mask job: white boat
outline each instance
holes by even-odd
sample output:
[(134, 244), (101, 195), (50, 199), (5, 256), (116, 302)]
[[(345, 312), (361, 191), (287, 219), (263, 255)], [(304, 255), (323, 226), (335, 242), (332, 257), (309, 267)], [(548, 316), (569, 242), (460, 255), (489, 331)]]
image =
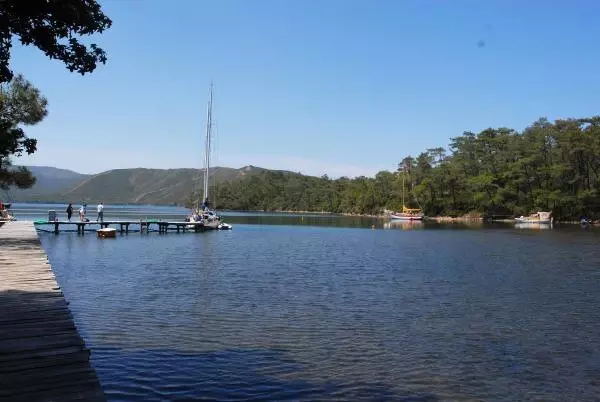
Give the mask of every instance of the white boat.
[[(198, 200), (195, 210), (187, 219), (187, 221), (195, 223), (201, 223), (204, 229), (223, 230), (228, 230), (232, 229), (232, 226), (221, 221), (221, 217), (217, 215), (215, 211), (210, 209), (206, 202), (209, 198), (209, 179), (210, 160), (212, 133), (212, 115), (213, 93), (213, 87), (211, 82), (210, 91), (210, 96), (207, 111), (207, 119), (205, 145), (205, 160), (203, 190), (203, 198), (205, 202), (202, 202), (202, 206), (200, 206), (200, 200)], [(193, 228), (197, 225), (187, 225), (191, 228)]]
[(527, 217), (522, 216), (515, 218), (516, 223), (521, 223), (542, 224), (548, 224), (552, 223), (551, 212), (544, 212), (538, 211), (538, 212)]

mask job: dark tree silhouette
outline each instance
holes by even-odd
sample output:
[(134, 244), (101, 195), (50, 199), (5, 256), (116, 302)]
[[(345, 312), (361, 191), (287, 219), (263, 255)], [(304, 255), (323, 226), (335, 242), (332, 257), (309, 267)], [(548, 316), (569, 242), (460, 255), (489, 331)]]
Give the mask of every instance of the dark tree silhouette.
[(41, 121), (47, 114), (47, 101), (33, 85), (24, 79), (21, 75), (17, 75), (7, 85), (0, 86), (0, 189), (5, 189), (13, 185), (22, 188), (31, 187), (36, 181), (26, 168), (12, 169), (10, 157), (14, 155), (19, 156), (24, 153), (31, 154), (35, 152), (37, 147), (37, 140), (28, 137), (22, 127), (24, 125), (32, 125)]
[(12, 80), (13, 74), (9, 66), (10, 56), (13, 36), (17, 38), (24, 45), (31, 45), (35, 46), (45, 53), (49, 58), (61, 60), (71, 72), (75, 71), (84, 74), (94, 71), (98, 63), (105, 63), (107, 59), (105, 52), (95, 44), (85, 45), (80, 41), (80, 37), (102, 32), (110, 27), (112, 22), (102, 11), (100, 5), (94, 0), (0, 0), (0, 84)]

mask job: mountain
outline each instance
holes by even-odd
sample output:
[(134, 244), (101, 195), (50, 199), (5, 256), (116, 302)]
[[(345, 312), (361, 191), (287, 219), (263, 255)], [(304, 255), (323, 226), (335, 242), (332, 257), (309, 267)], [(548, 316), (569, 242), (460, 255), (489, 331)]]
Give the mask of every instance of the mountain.
[[(94, 175), (84, 175), (67, 170), (45, 167), (34, 167), (29, 168), (37, 178), (37, 182), (31, 189), (23, 190), (13, 189), (10, 194), (13, 201), (33, 201), (66, 202), (78, 203), (82, 201), (90, 202), (148, 204), (182, 204), (190, 200), (193, 194), (201, 195), (204, 174), (202, 170), (194, 169), (152, 169), (140, 168), (111, 170)], [(210, 168), (211, 184), (218, 188), (219, 183), (250, 177), (268, 170), (250, 165), (239, 169), (223, 167)]]
[(31, 171), (36, 178), (36, 182), (32, 188), (26, 189), (22, 189), (14, 188), (9, 191), (10, 198), (16, 201), (33, 200), (43, 200), (47, 197), (52, 198), (72, 188), (92, 176), (83, 174), (68, 170), (45, 166), (28, 166), (27, 168)]

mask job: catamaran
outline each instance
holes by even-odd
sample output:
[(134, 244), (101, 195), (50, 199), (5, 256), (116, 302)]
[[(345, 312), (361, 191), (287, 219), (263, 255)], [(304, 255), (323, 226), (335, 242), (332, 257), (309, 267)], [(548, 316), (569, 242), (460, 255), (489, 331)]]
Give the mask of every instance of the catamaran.
[(207, 111), (207, 119), (205, 145), (205, 161), (203, 183), (203, 197), (204, 201), (200, 208), (200, 200), (197, 201), (195, 211), (187, 220), (194, 223), (202, 223), (202, 226), (206, 229), (228, 230), (233, 228), (232, 226), (221, 221), (221, 217), (217, 215), (215, 211), (210, 209), (209, 205), (209, 179), (210, 159), (212, 132), (212, 116), (213, 94), (213, 86), (211, 82), (209, 101)]

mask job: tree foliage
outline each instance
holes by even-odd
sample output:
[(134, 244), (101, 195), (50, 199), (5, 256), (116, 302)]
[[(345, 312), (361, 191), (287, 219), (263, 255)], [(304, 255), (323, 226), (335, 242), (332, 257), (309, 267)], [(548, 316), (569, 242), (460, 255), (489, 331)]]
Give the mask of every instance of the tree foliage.
[(83, 74), (91, 72), (96, 68), (97, 64), (106, 62), (106, 55), (103, 49), (92, 43), (88, 45), (84, 44), (78, 37), (100, 33), (111, 26), (112, 22), (102, 11), (100, 5), (94, 0), (0, 0), (0, 83), (10, 81), (13, 75), (9, 67), (10, 53), (13, 35), (17, 37), (23, 45), (34, 45), (46, 54), (49, 58), (61, 60), (71, 72), (75, 71)]
[(545, 119), (540, 119), (521, 132), (506, 128), (486, 129), (477, 134), (469, 132), (451, 139), (448, 151), (440, 147), (426, 150), (416, 157), (408, 156), (402, 159), (396, 172), (379, 172), (374, 178), (360, 177), (354, 179), (342, 178), (332, 180), (325, 176), (320, 178), (281, 172), (266, 171), (249, 178), (219, 184), (216, 199), (218, 208), (246, 210), (284, 210), (371, 214), (381, 213), (384, 209), (399, 210), (402, 206), (402, 174), (405, 180), (405, 203), (409, 207), (421, 207), (428, 216), (442, 215), (457, 216), (474, 212), (484, 215), (523, 215), (540, 210), (551, 210), (557, 218), (577, 218), (583, 215), (600, 219), (600, 116), (594, 118), (558, 120), (552, 123)]
[(15, 170), (11, 168), (10, 156), (20, 156), (24, 153), (31, 154), (36, 151), (37, 140), (28, 137), (22, 127), (24, 125), (32, 125), (41, 121), (47, 114), (47, 101), (33, 85), (24, 79), (21, 75), (16, 75), (8, 85), (0, 86), (0, 188), (5, 189), (13, 185), (23, 188), (31, 187), (35, 181), (30, 172), (23, 168)]

